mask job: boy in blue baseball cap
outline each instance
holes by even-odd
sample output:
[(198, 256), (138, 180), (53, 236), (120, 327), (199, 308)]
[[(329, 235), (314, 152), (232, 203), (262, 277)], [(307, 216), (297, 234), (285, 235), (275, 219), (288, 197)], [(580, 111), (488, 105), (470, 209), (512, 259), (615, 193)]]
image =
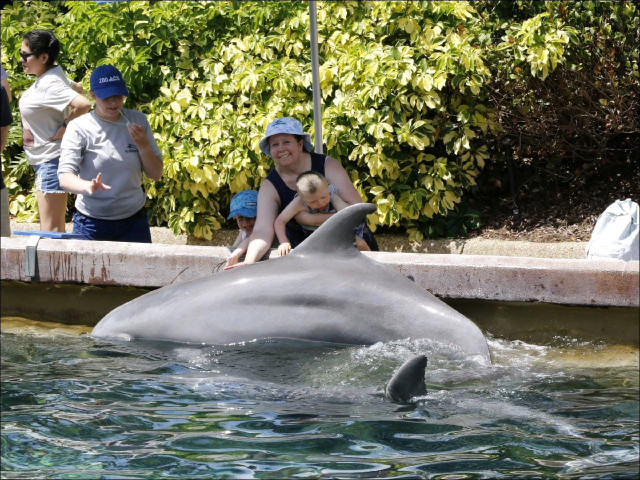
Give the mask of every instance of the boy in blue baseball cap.
[(235, 218), (239, 229), (238, 235), (231, 248), (234, 249), (232, 253), (228, 258), (225, 266), (235, 265), (239, 260), (241, 256), (245, 254), (249, 243), (249, 239), (255, 223), (257, 214), (257, 204), (258, 192), (254, 190), (245, 190), (238, 193), (232, 198), (230, 206), (230, 213), (227, 219)]

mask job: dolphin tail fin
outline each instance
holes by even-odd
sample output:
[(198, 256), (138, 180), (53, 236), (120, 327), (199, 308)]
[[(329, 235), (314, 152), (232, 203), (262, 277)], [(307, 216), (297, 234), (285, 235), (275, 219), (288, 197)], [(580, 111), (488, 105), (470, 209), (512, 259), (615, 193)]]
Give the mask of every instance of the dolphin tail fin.
[(354, 253), (359, 252), (355, 246), (355, 231), (358, 226), (366, 220), (366, 215), (374, 212), (376, 208), (373, 204), (367, 203), (360, 203), (348, 207), (336, 213), (291, 252), (291, 254), (310, 253), (336, 253), (353, 251)]
[(426, 394), (425, 379), (425, 371), (427, 363), (427, 357), (424, 355), (418, 355), (405, 362), (394, 374), (386, 388), (385, 395), (386, 400), (396, 403), (407, 403), (411, 398)]

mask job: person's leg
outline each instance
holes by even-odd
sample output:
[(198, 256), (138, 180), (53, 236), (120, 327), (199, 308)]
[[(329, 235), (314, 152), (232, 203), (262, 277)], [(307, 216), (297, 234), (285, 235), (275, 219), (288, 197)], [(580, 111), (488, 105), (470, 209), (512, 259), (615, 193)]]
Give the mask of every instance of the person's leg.
[(119, 235), (115, 240), (125, 242), (152, 243), (150, 228), (146, 212), (142, 211), (132, 217), (118, 222), (121, 225), (118, 225)]
[(73, 233), (81, 235), (85, 240), (108, 241), (118, 241), (118, 235), (117, 228), (120, 221), (114, 221), (97, 219), (92, 217), (87, 216), (77, 211), (73, 214)]
[(37, 191), (38, 210), (39, 212), (41, 231), (50, 231), (65, 232), (65, 217), (67, 202), (67, 193), (53, 193)]
[(39, 213), (41, 230), (46, 231), (52, 231), (65, 232), (65, 217), (67, 202), (67, 193), (60, 187), (57, 174), (59, 159), (55, 159), (34, 166), (36, 173), (36, 185), (38, 208)]
[(76, 211), (73, 216), (73, 233), (81, 235), (85, 240), (113, 241), (151, 243), (151, 238), (150, 229), (147, 216), (144, 211), (131, 217), (120, 220), (106, 220), (98, 219), (86, 216)]
[(356, 236), (355, 239), (356, 247), (361, 251), (371, 251), (371, 249), (368, 245), (363, 238)]
[(9, 201), (8, 192), (7, 188), (2, 188), (0, 191), (0, 231), (1, 229), (0, 236), (5, 237), (10, 237), (11, 233), (9, 211)]
[(82, 235), (83, 240), (95, 240), (96, 233), (91, 222), (89, 218), (77, 211), (73, 215), (73, 234)]
[(357, 227), (356, 232), (356, 236), (362, 239), (368, 247), (370, 251), (380, 251), (376, 240), (373, 234), (366, 224), (367, 223), (362, 223)]

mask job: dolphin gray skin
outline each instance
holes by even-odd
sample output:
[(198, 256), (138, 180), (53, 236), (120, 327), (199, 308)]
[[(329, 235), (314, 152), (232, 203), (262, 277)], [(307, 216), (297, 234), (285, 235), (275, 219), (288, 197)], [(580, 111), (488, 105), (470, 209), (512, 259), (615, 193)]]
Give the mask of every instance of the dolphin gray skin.
[(425, 385), (425, 370), (427, 363), (427, 358), (423, 355), (418, 355), (405, 362), (396, 372), (391, 379), (385, 390), (385, 399), (392, 402), (399, 403), (408, 403), (411, 398), (424, 395), (427, 393)]
[(288, 255), (217, 273), (200, 279), (160, 288), (135, 299), (115, 309), (104, 317), (91, 332), (94, 337), (129, 340), (139, 338), (189, 343), (226, 344), (266, 338), (288, 338), (339, 343), (365, 345), (409, 338), (416, 339), (426, 338), (455, 346), (455, 350), (462, 356), (479, 356), (490, 362), (489, 349), (482, 333), (474, 323), (407, 278), (360, 253), (354, 244), (354, 230), (376, 208), (371, 204), (358, 204), (347, 207), (334, 215)]

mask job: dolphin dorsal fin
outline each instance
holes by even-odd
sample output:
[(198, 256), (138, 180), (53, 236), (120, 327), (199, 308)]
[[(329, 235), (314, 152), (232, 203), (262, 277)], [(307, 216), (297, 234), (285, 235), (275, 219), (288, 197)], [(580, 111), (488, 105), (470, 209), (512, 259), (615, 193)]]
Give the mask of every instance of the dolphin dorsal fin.
[(336, 213), (298, 246), (289, 255), (298, 254), (327, 253), (357, 253), (358, 251), (355, 245), (355, 231), (358, 226), (365, 221), (366, 215), (374, 212), (376, 208), (373, 204), (367, 203), (360, 203), (348, 207)]
[(421, 396), (426, 394), (425, 379), (425, 370), (427, 363), (427, 357), (424, 355), (418, 355), (405, 362), (396, 372), (391, 379), (385, 390), (385, 396), (386, 400), (396, 403), (407, 403), (414, 397)]

